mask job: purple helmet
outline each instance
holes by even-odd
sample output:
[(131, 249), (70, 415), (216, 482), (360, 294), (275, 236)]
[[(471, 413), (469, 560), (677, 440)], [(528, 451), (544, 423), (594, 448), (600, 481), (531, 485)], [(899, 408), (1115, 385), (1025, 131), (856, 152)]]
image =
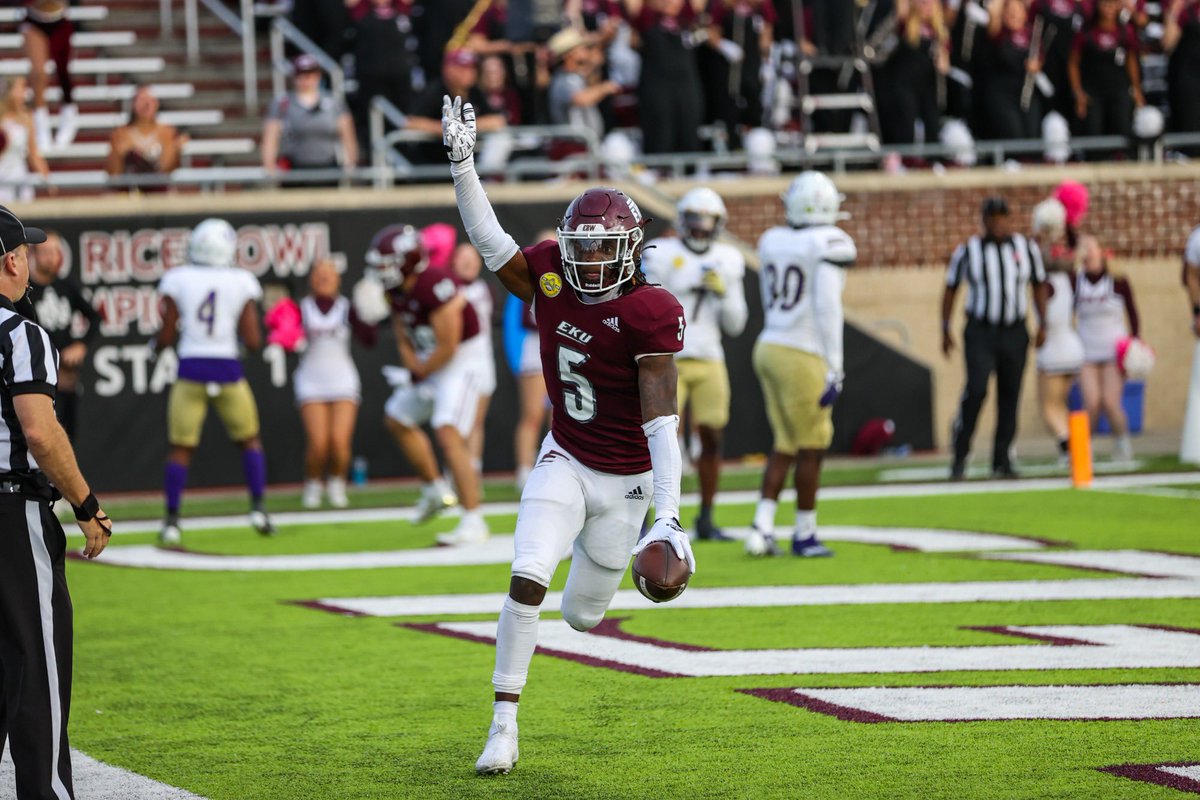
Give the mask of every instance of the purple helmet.
[(557, 231), (557, 238), (562, 256), (564, 277), (575, 290), (587, 294), (602, 294), (630, 280), (638, 268), (641, 245), (643, 241), (645, 220), (635, 202), (623, 192), (610, 188), (593, 188), (584, 192), (574, 199), (568, 207)]

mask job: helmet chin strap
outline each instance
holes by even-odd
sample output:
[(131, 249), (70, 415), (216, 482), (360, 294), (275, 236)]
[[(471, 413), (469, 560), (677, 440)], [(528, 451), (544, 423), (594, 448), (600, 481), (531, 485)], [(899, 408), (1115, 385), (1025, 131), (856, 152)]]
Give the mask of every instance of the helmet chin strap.
[(620, 290), (624, 284), (622, 283), (601, 294), (592, 294), (580, 292), (575, 292), (581, 301), (586, 305), (593, 305), (605, 302), (614, 299), (618, 296)]
[(698, 255), (702, 255), (708, 252), (711, 248), (711, 240), (698, 240), (693, 237), (684, 236), (680, 238), (687, 249)]

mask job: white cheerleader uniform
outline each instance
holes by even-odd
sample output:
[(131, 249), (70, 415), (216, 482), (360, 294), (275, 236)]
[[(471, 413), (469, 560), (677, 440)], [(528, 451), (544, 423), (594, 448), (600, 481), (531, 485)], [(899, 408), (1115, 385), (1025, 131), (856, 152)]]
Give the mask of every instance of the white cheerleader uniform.
[(29, 130), (24, 124), (11, 120), (4, 120), (0, 124), (7, 138), (7, 144), (0, 156), (0, 202), (28, 202), (34, 199), (34, 189), (28, 182), (30, 172), (28, 167), (29, 149)]
[(480, 390), (481, 396), (489, 397), (494, 394), (497, 386), (497, 380), (492, 341), (492, 319), (494, 308), (494, 298), (486, 282), (480, 278), (462, 288), (462, 292), (474, 309), (479, 323), (480, 335), (486, 342), (486, 357), (483, 361), (483, 380)]
[(1085, 362), (1092, 364), (1113, 363), (1117, 357), (1117, 346), (1120, 340), (1128, 336), (1125, 301), (1116, 290), (1115, 280), (1111, 274), (1104, 274), (1100, 280), (1093, 284), (1081, 270), (1076, 281), (1076, 309), (1079, 335), (1083, 343)]
[(1072, 273), (1060, 271), (1049, 271), (1046, 278), (1053, 292), (1047, 304), (1045, 321), (1046, 340), (1037, 352), (1037, 368), (1040, 373), (1051, 375), (1072, 375), (1079, 372), (1084, 360), (1084, 345), (1074, 326), (1074, 279)]
[(293, 375), (293, 382), (297, 403), (301, 405), (310, 402), (328, 402), (349, 400), (359, 403), (361, 396), (361, 385), (359, 375), (350, 351), (352, 333), (350, 319), (350, 302), (345, 296), (339, 296), (327, 312), (322, 313), (313, 297), (308, 296), (301, 301), (300, 305), (307, 346)]

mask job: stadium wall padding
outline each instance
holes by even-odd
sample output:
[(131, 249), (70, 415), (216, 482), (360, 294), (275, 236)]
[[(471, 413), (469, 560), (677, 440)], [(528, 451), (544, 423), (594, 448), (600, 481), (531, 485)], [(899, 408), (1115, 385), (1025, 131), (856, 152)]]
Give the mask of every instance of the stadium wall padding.
[[(175, 359), (170, 354), (150, 362), (145, 344), (159, 325), (154, 288), (165, 264), (183, 263), (188, 229), (209, 214), (139, 214), (134, 225), (129, 217), (63, 219), (55, 225), (70, 249), (70, 268), (105, 316), (103, 336), (92, 346), (84, 372), (77, 446), (82, 467), (100, 490), (147, 490), (159, 487), (165, 451), (166, 400)], [(260, 276), (268, 304), (286, 292), (299, 297), (306, 291), (306, 276), (313, 259), (328, 256), (345, 263), (344, 292), (361, 276), (364, 251), (376, 229), (398, 220), (419, 226), (441, 221), (458, 224), (457, 211), (449, 205), (406, 209), (370, 208), (224, 214), (239, 231), (239, 262)], [(837, 450), (847, 449), (861, 423), (871, 416), (889, 416), (898, 422), (898, 440), (921, 449), (932, 447), (932, 385), (929, 371), (861, 331), (848, 327), (848, 389), (837, 410)], [(271, 482), (293, 482), (302, 479), (303, 434), (289, 379), (297, 357), (273, 350), (247, 356), (247, 373), (259, 405)], [(752, 315), (744, 335), (727, 342), (734, 400), (725, 453), (733, 457), (769, 451), (770, 437), (750, 356), (761, 321), (757, 277), (750, 272), (746, 288)], [(396, 361), (393, 336), (385, 325), (374, 349), (353, 345), (363, 384), (363, 399), (355, 440), (355, 454), (366, 458), (372, 478), (412, 474), (383, 426), (382, 407), (389, 393), (379, 368)], [(485, 471), (512, 470), (512, 424), (517, 412), (515, 384), (504, 363), (498, 313), (492, 328), (498, 367), (498, 387), (486, 422)], [(191, 486), (225, 486), (241, 482), (240, 461), (214, 413), (209, 415), (189, 479)], [(564, 205), (559, 201), (498, 204), (499, 218), (520, 242), (530, 242), (557, 219)], [(500, 309), (502, 288), (492, 282)], [(655, 222), (651, 236), (663, 228)]]

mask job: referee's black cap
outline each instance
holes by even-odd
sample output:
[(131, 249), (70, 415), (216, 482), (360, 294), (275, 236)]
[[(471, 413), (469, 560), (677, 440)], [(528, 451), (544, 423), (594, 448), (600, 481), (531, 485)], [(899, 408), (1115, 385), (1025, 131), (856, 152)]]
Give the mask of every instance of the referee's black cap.
[(1007, 215), (1011, 212), (1005, 198), (1000, 196), (990, 196), (984, 200), (981, 209), (981, 214), (982, 218), (987, 219), (994, 216)]
[(0, 255), (6, 254), (23, 244), (39, 244), (47, 241), (46, 233), (42, 229), (25, 226), (13, 212), (0, 204)]

